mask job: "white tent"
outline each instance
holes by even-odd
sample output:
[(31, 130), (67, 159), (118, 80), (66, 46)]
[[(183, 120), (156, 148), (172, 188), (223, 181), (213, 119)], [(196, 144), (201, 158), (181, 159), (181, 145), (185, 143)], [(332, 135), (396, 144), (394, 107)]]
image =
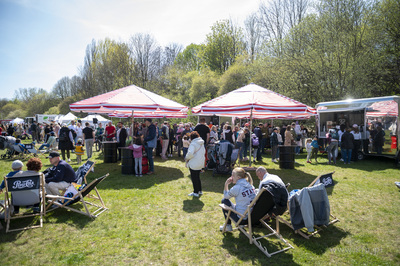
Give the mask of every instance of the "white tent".
[(102, 123), (105, 128), (105, 123), (106, 125), (109, 121), (110, 122), (112, 121), (105, 118), (100, 115), (89, 115), (86, 117), (81, 119), (82, 123), (83, 124), (87, 122), (89, 122), (92, 126), (93, 124), (93, 118), (97, 118), (98, 122), (98, 123)]
[(57, 120), (59, 123), (64, 123), (68, 124), (69, 123), (73, 120), (77, 119), (77, 117), (70, 112), (69, 113), (63, 116), (59, 116), (61, 117)]
[(14, 124), (20, 124), (24, 123), (24, 120), (20, 118), (18, 118), (18, 117), (14, 119), (9, 123)]

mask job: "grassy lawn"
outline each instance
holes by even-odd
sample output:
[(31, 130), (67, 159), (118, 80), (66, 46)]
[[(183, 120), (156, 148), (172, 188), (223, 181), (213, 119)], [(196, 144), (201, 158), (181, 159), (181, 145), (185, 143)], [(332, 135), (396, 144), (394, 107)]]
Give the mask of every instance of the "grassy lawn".
[[(306, 164), (305, 154), (297, 157), (295, 170), (280, 170), (278, 165), (270, 162), (269, 156), (256, 166), (264, 165), (269, 172), (280, 176), (285, 183), (291, 182), (290, 189), (301, 188), (308, 185), (319, 174), (335, 171), (334, 178), (336, 185), (328, 190), (332, 214), (339, 218), (340, 222), (329, 227), (312, 239), (307, 240), (296, 234), (283, 224), (280, 232), (295, 248), (268, 258), (254, 246), (249, 244), (248, 239), (237, 231), (225, 234), (219, 233), (219, 226), (223, 224), (223, 214), (218, 204), (222, 198), (223, 185), (227, 176), (212, 176), (211, 170), (201, 175), (204, 194), (200, 199), (187, 197), (192, 190), (189, 172), (177, 156), (166, 161), (156, 158), (154, 175), (140, 177), (121, 175), (121, 164), (104, 164), (102, 154), (95, 153), (95, 173), (90, 173), (87, 179), (91, 180), (108, 172), (110, 176), (97, 186), (109, 210), (94, 220), (82, 215), (61, 209), (46, 214), (44, 228), (5, 234), (5, 228), (0, 233), (0, 251), (2, 264), (10, 265), (27, 264), (31, 265), (48, 264), (54, 265), (79, 264), (114, 265), (118, 264), (157, 265), (225, 265), (248, 264), (264, 265), (269, 264), (286, 265), (284, 264), (315, 265), (336, 264), (399, 265), (400, 261), (399, 245), (400, 225), (400, 192), (393, 182), (400, 181), (399, 170), (393, 167), (393, 161), (388, 159), (369, 159), (348, 165), (339, 163), (335, 166), (326, 164), (326, 157), (321, 157), (318, 164)], [(3, 176), (10, 171), (11, 160), (0, 160), (0, 170)], [(41, 156), (45, 168), (50, 166), (48, 160)], [(273, 250), (274, 246), (263, 239), (262, 243)], [(258, 186), (255, 173), (251, 172), (256, 186)], [(259, 228), (256, 233), (267, 233), (265, 229)], [(74, 155), (72, 167), (77, 168)], [(14, 226), (25, 222), (14, 221)]]

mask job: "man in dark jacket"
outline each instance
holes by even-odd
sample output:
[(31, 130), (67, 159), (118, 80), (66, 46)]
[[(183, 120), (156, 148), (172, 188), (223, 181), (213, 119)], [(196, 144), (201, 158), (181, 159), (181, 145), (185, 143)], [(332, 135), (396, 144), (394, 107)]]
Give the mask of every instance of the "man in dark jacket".
[(71, 182), (76, 182), (75, 172), (71, 166), (66, 162), (60, 159), (60, 154), (57, 152), (51, 152), (48, 157), (50, 162), (54, 167), (48, 169), (44, 171), (46, 185), (45, 183), (46, 192), (47, 194), (56, 195), (60, 195), (59, 190), (64, 190), (70, 186)]
[[(261, 127), (262, 129), (263, 125), (262, 123), (259, 123), (259, 125), (255, 127), (253, 131), (256, 136), (258, 137), (259, 141), (263, 140), (262, 139), (262, 132)], [(261, 161), (262, 157), (261, 159), (261, 149), (257, 149), (257, 161)]]
[(157, 137), (156, 126), (152, 123), (152, 119), (148, 118), (147, 118), (145, 122), (146, 126), (148, 129), (146, 135), (144, 139), (146, 151), (147, 156), (149, 164), (149, 172), (146, 174), (153, 174), (154, 172), (153, 150), (156, 147), (157, 143)]
[[(123, 124), (123, 122), (118, 122), (117, 126), (118, 128), (116, 135), (117, 140), (119, 148), (121, 147), (125, 147), (126, 145), (127, 132)], [(121, 160), (121, 149), (119, 149), (118, 150), (118, 160)]]
[(344, 164), (348, 164), (350, 163), (352, 150), (354, 147), (354, 143), (353, 145), (354, 140), (354, 136), (350, 132), (351, 129), (349, 127), (343, 134), (341, 138), (341, 149), (342, 157), (344, 161)]

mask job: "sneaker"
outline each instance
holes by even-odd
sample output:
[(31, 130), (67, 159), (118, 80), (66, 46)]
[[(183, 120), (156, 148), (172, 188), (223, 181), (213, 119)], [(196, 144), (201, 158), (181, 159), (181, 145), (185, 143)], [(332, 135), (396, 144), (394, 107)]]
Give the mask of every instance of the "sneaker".
[(68, 158), (68, 162), (71, 162), (70, 158), (69, 160)]
[(400, 182), (395, 182), (395, 184), (400, 190)]
[(188, 194), (188, 196), (199, 197), (199, 194), (197, 193), (191, 192), (193, 193)]
[[(227, 232), (229, 232), (233, 231), (232, 226), (231, 224), (227, 224), (225, 228), (226, 233)], [(224, 225), (223, 225), (219, 227), (220, 231), (222, 231), (224, 227)]]
[(137, 174), (134, 176), (139, 177), (139, 175)]
[(150, 171), (146, 173), (148, 174), (146, 175), (150, 175), (154, 173), (155, 172)]
[(142, 177), (144, 175), (140, 174), (139, 177)]
[(199, 195), (203, 195), (203, 192), (201, 191), (198, 192)]

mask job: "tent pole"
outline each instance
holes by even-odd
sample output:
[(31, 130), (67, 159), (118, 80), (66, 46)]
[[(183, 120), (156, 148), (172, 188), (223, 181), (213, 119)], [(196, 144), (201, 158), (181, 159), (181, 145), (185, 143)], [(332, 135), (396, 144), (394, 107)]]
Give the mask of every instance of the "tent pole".
[(250, 136), (250, 156), (249, 167), (251, 167), (252, 163), (252, 145), (251, 140), (253, 131), (252, 133), (252, 121), (253, 111), (253, 107), (251, 107), (250, 120), (250, 130), (249, 128)]

